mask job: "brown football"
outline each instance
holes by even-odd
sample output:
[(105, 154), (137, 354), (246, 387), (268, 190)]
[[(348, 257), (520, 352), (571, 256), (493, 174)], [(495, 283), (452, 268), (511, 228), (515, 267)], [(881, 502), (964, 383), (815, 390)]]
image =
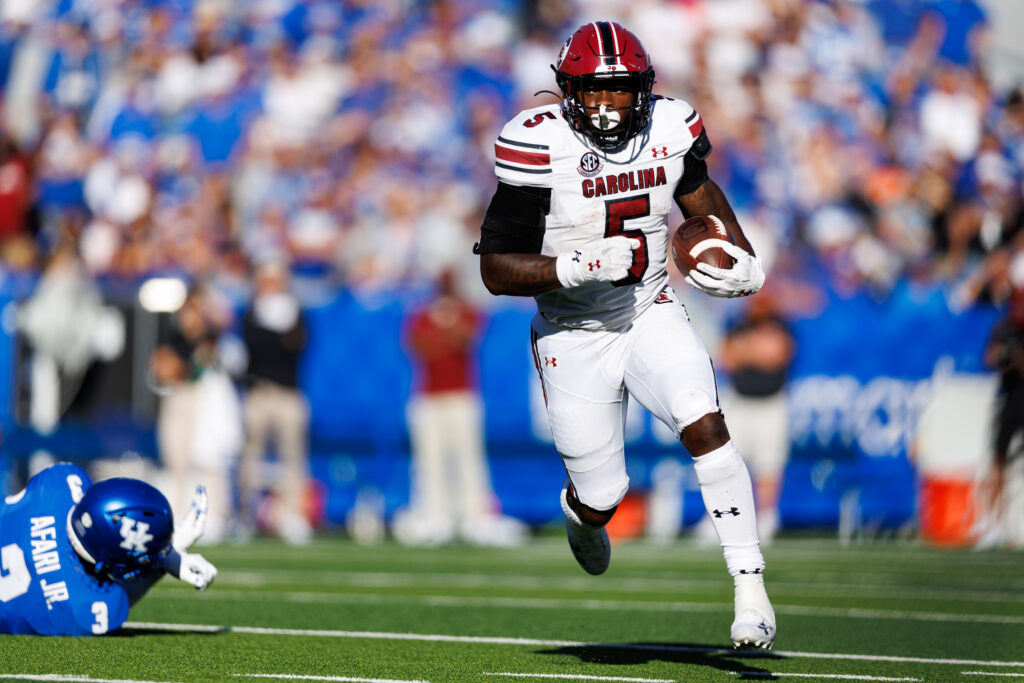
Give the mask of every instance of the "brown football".
[(685, 220), (676, 230), (672, 238), (671, 249), (673, 259), (680, 273), (685, 277), (700, 261), (716, 267), (728, 269), (735, 263), (735, 259), (722, 248), (721, 243), (725, 241), (735, 244), (735, 239), (716, 216), (695, 216)]

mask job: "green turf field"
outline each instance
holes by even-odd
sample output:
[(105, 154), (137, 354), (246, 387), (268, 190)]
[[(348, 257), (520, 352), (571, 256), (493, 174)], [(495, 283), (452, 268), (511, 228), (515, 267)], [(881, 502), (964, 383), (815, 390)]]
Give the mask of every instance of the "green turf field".
[(773, 652), (732, 651), (728, 639), (733, 594), (719, 549), (700, 549), (685, 539), (665, 548), (638, 541), (615, 546), (610, 570), (602, 577), (587, 576), (575, 563), (563, 538), (544, 537), (516, 550), (467, 548), (407, 549), (389, 543), (366, 547), (327, 538), (301, 550), (270, 541), (202, 549), (221, 570), (215, 585), (202, 594), (166, 578), (131, 612), (129, 624), (114, 634), (89, 639), (0, 636), (0, 677), (4, 680), (107, 681), (292, 680), (365, 681), (592, 681), (885, 680), (967, 681), (1024, 678), (1024, 552), (935, 551), (914, 544), (878, 543), (842, 548), (833, 540), (782, 539), (767, 549), (767, 584), (777, 612), (779, 634)]

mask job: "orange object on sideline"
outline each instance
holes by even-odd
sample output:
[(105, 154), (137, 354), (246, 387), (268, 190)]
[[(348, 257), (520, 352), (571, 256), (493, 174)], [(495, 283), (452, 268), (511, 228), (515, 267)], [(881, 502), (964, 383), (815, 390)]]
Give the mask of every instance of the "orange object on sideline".
[(926, 476), (922, 479), (919, 498), (919, 532), (922, 540), (932, 544), (943, 546), (964, 546), (973, 544), (974, 540), (972, 532), (976, 515), (975, 483), (969, 479)]
[(621, 501), (611, 521), (605, 526), (611, 540), (626, 540), (640, 537), (644, 534), (646, 519), (646, 504), (643, 496), (626, 494), (628, 495)]

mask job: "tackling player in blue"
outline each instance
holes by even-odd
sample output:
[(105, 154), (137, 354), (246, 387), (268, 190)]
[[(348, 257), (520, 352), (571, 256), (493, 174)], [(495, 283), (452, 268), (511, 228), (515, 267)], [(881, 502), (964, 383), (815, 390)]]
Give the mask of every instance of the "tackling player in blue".
[(113, 478), (94, 483), (81, 467), (61, 462), (33, 476), (23, 491), (6, 497), (0, 505), (0, 633), (54, 635), (96, 635), (115, 630), (126, 621), (130, 608), (166, 573), (204, 590), (216, 577), (217, 569), (200, 555), (186, 552), (199, 537), (205, 526), (207, 499), (204, 487), (198, 487), (190, 509), (176, 529), (167, 499), (155, 488), (137, 479)]

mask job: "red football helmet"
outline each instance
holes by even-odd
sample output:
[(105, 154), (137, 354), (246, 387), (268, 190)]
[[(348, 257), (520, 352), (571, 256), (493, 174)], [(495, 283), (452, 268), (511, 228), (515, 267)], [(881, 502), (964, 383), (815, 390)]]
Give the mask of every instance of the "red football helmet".
[[(586, 24), (577, 29), (561, 48), (556, 65), (552, 65), (563, 98), (562, 105), (563, 111), (571, 126), (602, 149), (613, 149), (622, 145), (646, 127), (650, 118), (651, 96), (655, 75), (647, 52), (634, 34), (615, 22), (599, 21)], [(615, 80), (615, 89), (626, 89), (635, 93), (633, 106), (614, 112), (612, 117), (600, 116), (596, 122), (584, 109), (583, 93), (585, 89), (600, 89), (601, 81)]]

